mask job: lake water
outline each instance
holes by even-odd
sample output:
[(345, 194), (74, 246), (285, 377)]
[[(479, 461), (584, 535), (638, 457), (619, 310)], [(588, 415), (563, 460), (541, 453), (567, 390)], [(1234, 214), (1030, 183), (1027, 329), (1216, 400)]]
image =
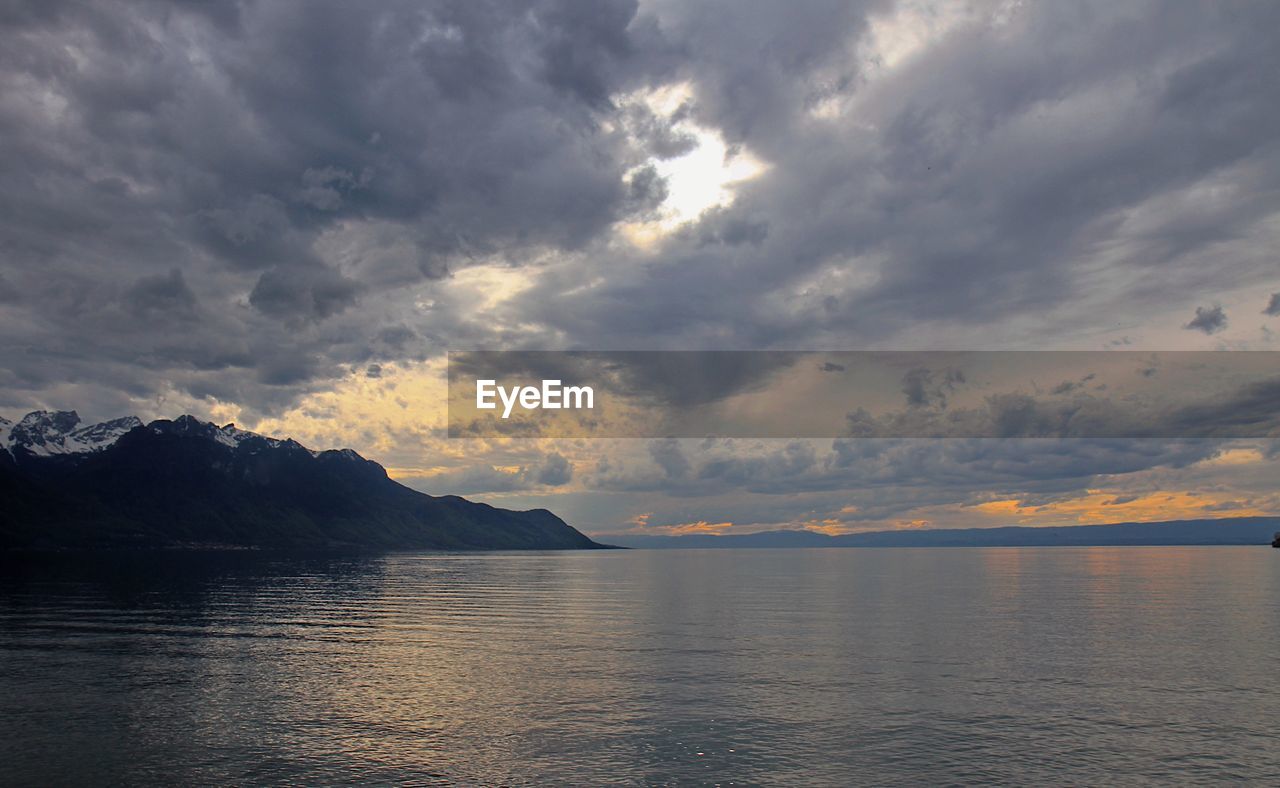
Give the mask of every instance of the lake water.
[(291, 558), (257, 554), (157, 555), (89, 562), (5, 562), (0, 583), (0, 784), (411, 782), (421, 784), (806, 784), (1011, 782), (1045, 784), (1241, 781), (1280, 784), (1280, 550), (1248, 547), (715, 550)]

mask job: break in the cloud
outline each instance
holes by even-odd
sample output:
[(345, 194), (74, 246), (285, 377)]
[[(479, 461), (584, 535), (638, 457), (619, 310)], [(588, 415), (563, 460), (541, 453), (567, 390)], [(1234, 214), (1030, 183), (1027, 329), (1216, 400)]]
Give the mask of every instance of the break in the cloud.
[[(1275, 3), (1020, 3), (647, 1), (497, 3), (259, 0), (231, 3), (18, 0), (0, 7), (0, 408), (9, 416), (37, 406), (77, 408), (88, 418), (194, 412), (351, 443), (416, 479), (499, 468), (490, 488), (550, 491), (581, 484), (582, 449), (484, 444), (482, 456), (438, 441), (440, 401), (409, 398), (414, 375), (436, 374), (446, 348), (660, 348), (1267, 347), (1272, 335), (1243, 321), (1183, 332), (1195, 296), (1237, 314), (1280, 285), (1274, 266), (1280, 199), (1280, 50), (1273, 45), (1280, 9)], [(725, 523), (717, 512), (689, 512), (684, 522)], [(570, 467), (543, 465), (558, 450)]]

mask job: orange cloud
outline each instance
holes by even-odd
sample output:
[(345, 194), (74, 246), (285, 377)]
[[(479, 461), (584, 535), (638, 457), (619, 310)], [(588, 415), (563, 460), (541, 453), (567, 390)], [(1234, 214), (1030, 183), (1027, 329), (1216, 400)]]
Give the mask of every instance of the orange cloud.
[(910, 520), (899, 520), (894, 523), (894, 527), (900, 529), (917, 529), (928, 528), (932, 526), (932, 521), (925, 519), (914, 519)]
[(1005, 499), (985, 502), (971, 507), (987, 515), (1030, 525), (1070, 522), (1089, 524), (1136, 521), (1145, 522), (1181, 519), (1247, 516), (1264, 516), (1271, 513), (1233, 495), (1187, 491), (1156, 491), (1135, 495), (1128, 495), (1089, 489), (1084, 496), (1038, 505), (1026, 504), (1020, 499)]
[(693, 522), (659, 526), (653, 530), (658, 530), (671, 534), (716, 533), (720, 533), (733, 527), (733, 522), (710, 523), (704, 520)]
[(801, 529), (832, 535), (847, 533), (851, 530), (843, 521), (833, 518), (827, 518), (820, 520), (808, 520), (795, 525)]

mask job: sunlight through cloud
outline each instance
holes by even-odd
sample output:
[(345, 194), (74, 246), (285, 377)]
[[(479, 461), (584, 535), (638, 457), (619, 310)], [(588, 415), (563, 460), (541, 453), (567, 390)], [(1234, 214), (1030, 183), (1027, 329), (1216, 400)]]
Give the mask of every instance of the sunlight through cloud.
[(627, 172), (628, 180), (650, 166), (666, 184), (666, 195), (653, 216), (646, 220), (623, 223), (619, 228), (622, 235), (634, 244), (645, 247), (655, 243), (680, 225), (697, 220), (706, 210), (727, 206), (733, 203), (735, 186), (763, 174), (768, 166), (743, 147), (731, 148), (718, 130), (698, 125), (689, 118), (689, 110), (694, 100), (689, 83), (679, 83), (628, 95), (619, 100), (620, 106), (643, 109), (659, 122), (668, 124), (665, 130), (669, 137), (687, 140), (689, 149), (678, 155), (665, 157), (654, 155)]

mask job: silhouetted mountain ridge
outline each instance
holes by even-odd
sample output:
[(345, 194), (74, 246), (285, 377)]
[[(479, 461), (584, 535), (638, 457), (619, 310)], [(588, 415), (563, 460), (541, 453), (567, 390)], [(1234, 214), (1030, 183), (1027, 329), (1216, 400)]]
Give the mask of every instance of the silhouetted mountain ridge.
[(187, 416), (148, 423), (125, 419), (82, 428), (74, 411), (30, 414), (16, 424), (5, 422), (0, 467), (0, 548), (87, 548), (200, 546), (421, 549), (576, 549), (600, 547), (547, 510), (510, 511), (452, 496), (434, 497), (412, 490), (390, 479), (382, 466), (349, 449), (313, 451), (290, 439), (271, 438), (226, 425), (222, 427)]

